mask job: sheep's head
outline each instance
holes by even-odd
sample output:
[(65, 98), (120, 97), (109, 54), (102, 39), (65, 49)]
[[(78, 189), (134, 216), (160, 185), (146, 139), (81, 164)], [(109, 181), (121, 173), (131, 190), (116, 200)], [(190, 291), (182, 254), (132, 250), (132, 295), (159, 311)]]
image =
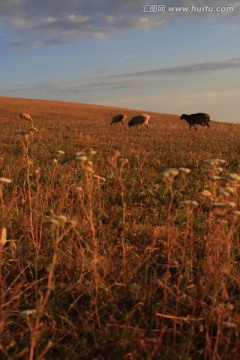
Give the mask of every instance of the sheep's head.
[(180, 118), (182, 120), (186, 119), (186, 114), (182, 114)]

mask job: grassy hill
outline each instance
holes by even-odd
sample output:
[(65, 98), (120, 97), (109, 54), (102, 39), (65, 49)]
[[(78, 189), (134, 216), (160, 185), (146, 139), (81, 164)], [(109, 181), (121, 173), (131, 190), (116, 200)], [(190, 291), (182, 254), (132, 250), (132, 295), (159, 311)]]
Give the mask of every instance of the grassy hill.
[[(240, 342), (238, 334), (240, 323), (239, 293), (240, 245), (239, 241), (240, 125), (212, 121), (209, 129), (202, 127), (189, 131), (188, 124), (176, 115), (146, 112), (151, 115), (149, 128), (134, 129), (119, 125), (110, 126), (111, 116), (124, 111), (128, 117), (145, 111), (73, 103), (0, 97), (0, 290), (0, 322), (1, 340), (0, 353), (3, 359), (185, 359), (208, 359), (235, 360), (239, 358)], [(33, 124), (20, 121), (19, 112), (28, 112), (34, 120)]]

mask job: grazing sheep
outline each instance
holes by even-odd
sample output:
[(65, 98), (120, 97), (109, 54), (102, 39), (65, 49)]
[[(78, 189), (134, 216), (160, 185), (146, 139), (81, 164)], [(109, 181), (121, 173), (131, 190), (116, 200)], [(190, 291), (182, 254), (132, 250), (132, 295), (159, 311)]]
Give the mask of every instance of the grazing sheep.
[(121, 123), (123, 125), (126, 119), (126, 115), (122, 114), (118, 114), (116, 115), (112, 118), (111, 125), (114, 124)]
[(30, 115), (26, 113), (20, 113), (19, 115), (22, 120), (24, 120), (28, 121), (33, 122), (33, 121)]
[(180, 118), (182, 120), (186, 120), (189, 125), (189, 131), (193, 126), (196, 130), (196, 125), (206, 126), (209, 127), (210, 116), (208, 114), (204, 113), (195, 113), (197, 114), (185, 115), (187, 114), (182, 114)]
[(145, 124), (148, 128), (148, 124), (150, 117), (150, 115), (144, 114), (140, 114), (142, 115), (137, 115), (133, 117), (129, 120), (128, 125), (129, 127), (136, 126), (138, 127), (139, 125), (144, 126)]

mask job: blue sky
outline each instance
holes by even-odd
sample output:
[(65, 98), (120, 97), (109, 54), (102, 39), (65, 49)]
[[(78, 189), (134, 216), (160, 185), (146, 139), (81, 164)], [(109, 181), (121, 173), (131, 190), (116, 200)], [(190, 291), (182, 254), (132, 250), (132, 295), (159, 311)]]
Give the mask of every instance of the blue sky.
[[(176, 0), (171, 1), (105, 0), (0, 0), (0, 81), (0, 95), (5, 96), (73, 101), (176, 114), (200, 112), (208, 112), (212, 119), (229, 122), (240, 122), (240, 1), (209, 1), (203, 5), (202, 1), (194, 0), (190, 1)], [(164, 13), (158, 8), (149, 5), (165, 5)]]

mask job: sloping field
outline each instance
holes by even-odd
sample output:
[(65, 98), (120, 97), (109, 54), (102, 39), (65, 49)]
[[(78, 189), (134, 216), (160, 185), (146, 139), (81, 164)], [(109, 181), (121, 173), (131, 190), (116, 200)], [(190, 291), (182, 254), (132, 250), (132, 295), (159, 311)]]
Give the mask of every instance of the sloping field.
[[(240, 125), (211, 121), (209, 129), (202, 127), (188, 131), (188, 124), (176, 115), (151, 113), (143, 110), (132, 110), (84, 104), (0, 97), (0, 326), (0, 354), (2, 359), (89, 359), (238, 360), (240, 348), (239, 332), (240, 322), (240, 243), (239, 239), (240, 217), (239, 189), (240, 185)], [(123, 111), (128, 117), (144, 112), (152, 116), (148, 128), (128, 128), (127, 124), (110, 125), (112, 116)], [(34, 124), (20, 120), (19, 112), (30, 113)]]

